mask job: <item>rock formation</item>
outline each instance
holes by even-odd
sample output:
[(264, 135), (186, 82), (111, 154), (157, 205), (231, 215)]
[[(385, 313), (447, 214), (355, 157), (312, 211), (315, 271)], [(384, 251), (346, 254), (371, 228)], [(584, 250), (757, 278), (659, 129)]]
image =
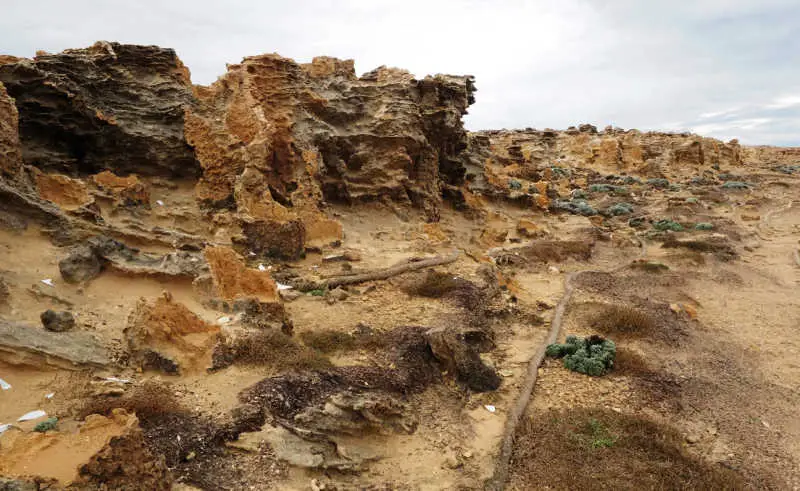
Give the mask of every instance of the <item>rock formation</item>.
[(3, 84), (0, 82), (0, 177), (17, 177), (21, 169), (22, 161), (21, 150), (18, 131), (18, 115), (16, 107), (13, 100), (9, 97)]
[(89, 48), (68, 50), (58, 54), (41, 54), (32, 60), (22, 59), (0, 65), (0, 80), (14, 99), (20, 114), (20, 132), (23, 160), (28, 164), (69, 174), (95, 172), (108, 169), (114, 172), (189, 176), (197, 174), (198, 165), (183, 135), (184, 110), (192, 101), (189, 73), (173, 50), (150, 46), (121, 45), (117, 43), (99, 42)]
[(244, 58), (241, 64), (229, 66), (228, 73), (209, 87), (196, 87), (197, 106), (187, 116), (186, 133), (204, 170), (197, 188), (198, 199), (210, 206), (237, 208), (247, 223), (287, 223), (299, 218), (305, 223), (305, 239), (339, 235), (338, 227), (319, 217), (318, 205), (324, 200), (353, 202), (385, 198), (419, 205), (433, 214), (440, 200), (442, 184), (458, 183), (462, 175), (458, 155), (466, 147), (466, 134), (460, 119), (471, 102), (474, 89), (471, 77), (436, 76), (418, 80), (406, 71), (382, 67), (357, 79), (352, 62), (322, 57), (304, 65), (274, 54)]

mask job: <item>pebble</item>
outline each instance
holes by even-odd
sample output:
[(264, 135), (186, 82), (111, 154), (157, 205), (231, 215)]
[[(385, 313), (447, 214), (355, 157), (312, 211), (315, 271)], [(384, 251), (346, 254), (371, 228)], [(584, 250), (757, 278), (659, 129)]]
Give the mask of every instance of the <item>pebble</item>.
[(697, 443), (700, 439), (699, 435), (694, 434), (690, 434), (686, 436), (686, 440), (688, 444), (693, 444)]

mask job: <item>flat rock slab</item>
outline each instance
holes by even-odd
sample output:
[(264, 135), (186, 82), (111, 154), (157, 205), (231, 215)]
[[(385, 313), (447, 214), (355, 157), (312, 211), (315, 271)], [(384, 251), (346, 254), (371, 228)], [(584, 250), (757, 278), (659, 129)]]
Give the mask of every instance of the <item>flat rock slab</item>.
[(50, 332), (39, 328), (12, 322), (0, 320), (0, 359), (11, 364), (18, 364), (40, 366), (44, 364), (55, 367), (73, 370), (88, 367), (106, 368), (110, 363), (108, 352), (105, 347), (87, 332)]

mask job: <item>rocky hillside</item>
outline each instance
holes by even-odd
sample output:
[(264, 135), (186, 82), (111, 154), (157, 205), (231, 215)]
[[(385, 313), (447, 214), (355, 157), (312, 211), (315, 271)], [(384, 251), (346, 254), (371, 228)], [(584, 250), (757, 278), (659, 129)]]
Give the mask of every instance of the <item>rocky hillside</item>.
[[(731, 320), (720, 298), (785, 303), (799, 259), (791, 210), (796, 201), (800, 151), (726, 143), (696, 135), (643, 132), (585, 125), (565, 130), (465, 131), (462, 121), (477, 91), (472, 76), (436, 75), (419, 79), (402, 69), (381, 67), (357, 77), (353, 61), (319, 56), (305, 65), (274, 54), (245, 57), (209, 86), (192, 85), (189, 71), (171, 49), (100, 42), (90, 47), (24, 59), (0, 55), (0, 398), (0, 483), (13, 489), (443, 489), (514, 486), (527, 490), (545, 468), (513, 442), (520, 422), (548, 411), (566, 411), (563, 422), (576, 417), (569, 408), (612, 409), (619, 434), (646, 408), (649, 428), (679, 437), (637, 465), (650, 467), (670, 459), (681, 487), (796, 486), (799, 429), (789, 415), (798, 398), (772, 389), (799, 381), (800, 371), (765, 362), (756, 369), (732, 362), (727, 354), (755, 342), (746, 329), (732, 335), (730, 347), (717, 339)], [(630, 363), (603, 378), (575, 378), (560, 365), (541, 363), (545, 345), (568, 330), (589, 336), (594, 328), (617, 338)], [(736, 390), (761, 391), (757, 416), (782, 430), (756, 437), (736, 419)], [(797, 346), (780, 340), (797, 306), (789, 305), (790, 316), (760, 314), (774, 340), (765, 347), (778, 358), (797, 355)], [(633, 334), (593, 319), (622, 301), (649, 330)], [(704, 431), (716, 416), (713, 435), (693, 438), (687, 451), (679, 435)], [(546, 430), (522, 423), (519, 442), (534, 440)], [(771, 281), (768, 297), (745, 291)], [(705, 392), (720, 366), (728, 377)], [(739, 266), (738, 259), (751, 260), (761, 276)], [(736, 314), (756, 323), (746, 308)], [(704, 297), (711, 287), (723, 295)]]

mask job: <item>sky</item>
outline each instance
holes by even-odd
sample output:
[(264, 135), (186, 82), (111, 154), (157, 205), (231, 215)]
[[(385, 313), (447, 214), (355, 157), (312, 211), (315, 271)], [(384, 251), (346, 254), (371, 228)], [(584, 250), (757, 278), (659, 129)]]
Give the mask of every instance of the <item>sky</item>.
[(355, 60), (358, 74), (382, 65), (405, 68), (419, 77), (437, 73), (468, 74), (476, 76), (477, 100), (464, 120), (469, 130), (531, 127), (561, 129), (582, 123), (646, 130), (689, 131), (726, 140), (737, 137), (744, 144), (800, 145), (800, 0), (292, 0), (225, 0), (3, 0), (0, 22), (0, 53), (32, 58), (37, 50), (52, 52), (88, 46), (99, 40), (173, 47), (192, 72), (193, 83), (208, 84), (224, 73), (226, 63), (237, 63), (245, 56), (275, 52), (304, 63), (321, 54)]

